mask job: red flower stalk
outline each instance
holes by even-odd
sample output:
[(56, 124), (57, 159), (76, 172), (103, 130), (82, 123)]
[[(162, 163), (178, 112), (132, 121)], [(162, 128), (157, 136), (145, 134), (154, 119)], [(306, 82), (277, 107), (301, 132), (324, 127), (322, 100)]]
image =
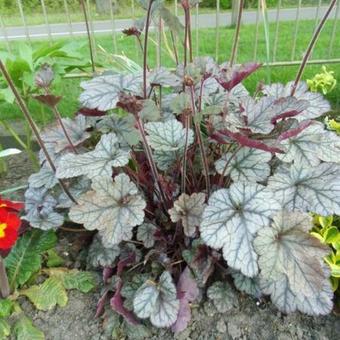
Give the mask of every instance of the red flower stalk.
[(0, 250), (7, 250), (11, 248), (15, 243), (18, 237), (18, 233), (20, 225), (21, 225), (21, 221), (17, 214), (7, 209), (0, 208)]

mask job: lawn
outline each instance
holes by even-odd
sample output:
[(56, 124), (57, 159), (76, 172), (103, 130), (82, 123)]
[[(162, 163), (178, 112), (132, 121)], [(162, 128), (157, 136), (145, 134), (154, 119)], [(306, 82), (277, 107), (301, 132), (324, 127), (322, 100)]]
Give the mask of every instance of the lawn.
[[(259, 82), (268, 82), (269, 75), (272, 82), (286, 82), (295, 78), (297, 66), (272, 67), (268, 70), (266, 66), (246, 80), (245, 84), (250, 91), (254, 90)], [(54, 91), (59, 95), (65, 95), (59, 106), (63, 116), (72, 116), (78, 107), (78, 99), (80, 92), (79, 84), (82, 79), (65, 79)], [(255, 25), (244, 25), (241, 29), (238, 57), (238, 62), (245, 62), (254, 60)], [(290, 60), (293, 34), (295, 28), (293, 23), (280, 23), (277, 57), (277, 61)], [(199, 31), (198, 48), (199, 55), (208, 55), (215, 56), (215, 47), (216, 33), (214, 29), (203, 29)], [(314, 21), (306, 21), (300, 23), (296, 48), (296, 60), (301, 59), (314, 29)], [(313, 54), (314, 59), (328, 58), (330, 38), (334, 22), (329, 21), (324, 28)], [(119, 35), (117, 39), (118, 52), (127, 56), (140, 64), (141, 56), (137, 49), (136, 44), (133, 38)], [(234, 29), (221, 27), (220, 32), (218, 57), (220, 62), (228, 60), (233, 38)], [(46, 109), (42, 110), (38, 103), (31, 101), (29, 107), (35, 119), (41, 124), (51, 119), (52, 115)], [(0, 114), (5, 114), (9, 120), (19, 119), (21, 115), (17, 108), (3, 103), (0, 107)], [(266, 47), (263, 29), (260, 26), (257, 61), (266, 62)], [(96, 44), (101, 46), (108, 51), (112, 51), (112, 37), (108, 35), (103, 36), (97, 35)], [(328, 97), (335, 109), (339, 107), (340, 87), (338, 86)], [(321, 65), (307, 66), (303, 79), (309, 78), (321, 70)], [(340, 55), (340, 39), (336, 40), (330, 57), (335, 58)], [(156, 48), (151, 43), (149, 61), (151, 66), (156, 64)], [(168, 66), (175, 66), (164, 49), (162, 55), (162, 64)], [(339, 84), (340, 78), (340, 64), (325, 65), (330, 69), (334, 70)], [(271, 46), (273, 46), (274, 35), (276, 24), (270, 24)], [(85, 59), (89, 59), (88, 50), (86, 46), (82, 50)], [(193, 44), (196, 52), (196, 40), (194, 31)], [(13, 49), (23, 42), (13, 42)], [(36, 47), (42, 42), (33, 42)], [(77, 39), (86, 41), (85, 37)], [(100, 62), (100, 54), (97, 58)]]

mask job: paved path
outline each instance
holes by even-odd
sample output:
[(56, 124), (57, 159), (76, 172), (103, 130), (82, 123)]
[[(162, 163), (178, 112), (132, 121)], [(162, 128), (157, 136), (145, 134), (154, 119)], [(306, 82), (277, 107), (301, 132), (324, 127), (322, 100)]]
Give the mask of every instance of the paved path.
[[(50, 35), (53, 37), (62, 37), (69, 36), (72, 34), (77, 36), (86, 35), (86, 30), (84, 21), (79, 23), (65, 24), (35, 25), (26, 27), (8, 27), (5, 31), (0, 28), (0, 41), (4, 40), (7, 35), (8, 40), (24, 39), (29, 35), (31, 39), (46, 38)], [(131, 19), (120, 19), (115, 21), (114, 26), (111, 21), (93, 21), (93, 28), (95, 33), (111, 33), (113, 30), (120, 31), (131, 26), (133, 22)], [(322, 6), (318, 12), (316, 7), (304, 7), (300, 9), (300, 20), (314, 20), (317, 14), (320, 19), (328, 7)], [(216, 14), (199, 14), (198, 26), (201, 28), (212, 28), (216, 26)], [(290, 9), (281, 9), (279, 20), (282, 21), (296, 21), (297, 10), (295, 7)], [(242, 20), (244, 24), (251, 24), (256, 23), (256, 11), (244, 11)], [(221, 13), (219, 16), (219, 24), (222, 26), (230, 25), (231, 21), (231, 13)], [(276, 9), (270, 9), (268, 15), (270, 22), (275, 22), (277, 13)], [(330, 18), (334, 18), (335, 14), (335, 10), (334, 8)], [(183, 22), (184, 18), (180, 16), (180, 20)], [(193, 18), (193, 24), (195, 24), (195, 18)]]

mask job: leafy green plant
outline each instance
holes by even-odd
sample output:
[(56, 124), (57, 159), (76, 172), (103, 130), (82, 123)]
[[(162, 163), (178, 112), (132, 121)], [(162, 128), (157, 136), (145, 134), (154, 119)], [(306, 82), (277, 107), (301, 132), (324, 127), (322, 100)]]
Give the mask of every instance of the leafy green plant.
[(327, 66), (322, 66), (322, 73), (317, 74), (311, 79), (307, 79), (307, 83), (309, 87), (312, 92), (316, 92), (320, 91), (321, 92), (325, 95), (332, 91), (335, 87), (337, 83), (337, 82), (334, 76), (334, 71), (328, 71), (326, 67)]
[[(21, 310), (18, 298), (23, 296), (29, 299), (36, 309), (46, 311), (51, 309), (58, 305), (61, 307), (65, 307), (68, 301), (67, 291), (74, 289), (87, 293), (93, 289), (95, 285), (94, 278), (91, 273), (77, 270), (72, 270), (58, 266), (62, 264), (63, 261), (51, 262), (51, 252), (54, 251), (54, 260), (57, 255), (54, 250), (57, 240), (55, 232), (51, 230), (46, 232), (37, 229), (27, 231), (17, 242), (5, 259), (5, 265), (9, 279), (10, 287), (12, 293), (5, 299), (0, 299), (0, 335), (5, 338), (11, 334), (11, 327), (16, 335), (17, 339), (44, 339), (44, 334), (34, 326), (31, 320)], [(48, 255), (46, 265), (50, 267), (45, 269), (44, 260), (46, 254)], [(36, 284), (38, 277), (40, 283)], [(13, 328), (9, 325), (14, 324)]]
[(326, 263), (329, 265), (331, 272), (331, 280), (334, 292), (339, 288), (340, 278), (340, 232), (338, 224), (339, 224), (339, 219), (331, 216), (325, 217), (316, 215), (314, 218), (314, 224), (315, 226), (311, 234), (317, 238), (323, 243), (328, 245), (330, 247), (329, 253), (325, 258)]
[[(176, 59), (177, 69), (153, 68), (148, 63), (148, 36), (151, 20), (162, 16), (163, 1), (141, 1), (147, 13), (140, 26), (135, 26), (124, 32), (142, 41), (143, 70), (130, 73), (105, 72), (81, 83), (83, 91), (80, 97), (82, 107), (75, 119), (60, 119), (39, 134), (28, 110), (16, 93), (19, 105), (30, 124), (42, 149), (40, 154), (41, 170), (30, 177), (25, 197), (25, 218), (32, 227), (46, 231), (56, 229), (72, 221), (76, 232), (81, 228), (95, 232), (88, 254), (88, 263), (96, 268), (103, 267), (104, 290), (98, 303), (97, 316), (106, 313), (109, 307), (119, 315), (119, 329), (127, 324), (139, 326), (150, 323), (157, 327), (170, 327), (177, 333), (185, 329), (191, 318), (191, 305), (211, 281), (207, 294), (217, 309), (223, 312), (237, 304), (236, 293), (227, 283), (227, 275), (231, 275), (236, 287), (258, 298), (267, 294), (282, 313), (298, 311), (313, 315), (323, 315), (331, 312), (333, 305), (333, 293), (326, 264), (323, 260), (330, 249), (310, 234), (313, 225), (310, 212), (325, 216), (340, 213), (339, 158), (340, 137), (317, 120), (331, 110), (329, 103), (321, 94), (309, 91), (307, 84), (301, 80), (306, 63), (321, 30), (336, 1), (333, 0), (316, 30), (294, 81), (287, 84), (261, 85), (252, 96), (241, 83), (261, 66), (256, 63), (234, 65), (238, 36), (231, 52), (231, 60), (220, 65), (210, 57), (192, 59), (190, 11), (197, 1), (181, 0), (185, 21), (183, 45), (183, 63)], [(62, 291), (62, 282), (51, 275), (42, 285), (23, 293), (43, 309), (55, 304), (64, 305), (63, 297), (43, 302), (35, 298), (36, 291)], [(51, 69), (43, 68), (37, 73), (41, 81), (39, 100), (51, 108), (60, 99), (51, 92)], [(1, 61), (0, 68), (15, 94), (15, 87)]]
[[(82, 56), (78, 51), (79, 45), (74, 43), (66, 44), (63, 42), (58, 42), (51, 45), (47, 43), (34, 50), (27, 44), (20, 44), (17, 54), (10, 54), (5, 52), (1, 52), (2, 58), (10, 75), (27, 106), (37, 93), (38, 89), (35, 79), (35, 74), (43, 65), (47, 64), (51, 66), (54, 70), (53, 74), (55, 83), (59, 82), (63, 76), (75, 69), (85, 69), (89, 66), (88, 62), (82, 60)], [(7, 130), (21, 148), (25, 150), (32, 161), (38, 168), (39, 165), (31, 146), (31, 130), (26, 128), (26, 137), (24, 140), (8, 122), (4, 113), (0, 113), (0, 122), (6, 131)], [(15, 105), (15, 98), (12, 93), (5, 80), (1, 76), (0, 81), (0, 103), (6, 103), (11, 105)], [(46, 112), (42, 110), (43, 116)]]

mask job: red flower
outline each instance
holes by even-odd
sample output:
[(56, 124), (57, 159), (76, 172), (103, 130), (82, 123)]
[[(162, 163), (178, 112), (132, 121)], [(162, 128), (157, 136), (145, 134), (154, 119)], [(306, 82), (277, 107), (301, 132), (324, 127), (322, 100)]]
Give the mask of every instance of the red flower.
[(0, 249), (2, 250), (6, 250), (11, 248), (15, 243), (18, 237), (18, 231), (21, 224), (21, 220), (20, 219), (15, 213), (3, 208), (0, 208)]
[(24, 208), (24, 204), (19, 202), (15, 202), (7, 200), (2, 200), (0, 195), (0, 208), (8, 209), (9, 210), (13, 210), (18, 212)]

